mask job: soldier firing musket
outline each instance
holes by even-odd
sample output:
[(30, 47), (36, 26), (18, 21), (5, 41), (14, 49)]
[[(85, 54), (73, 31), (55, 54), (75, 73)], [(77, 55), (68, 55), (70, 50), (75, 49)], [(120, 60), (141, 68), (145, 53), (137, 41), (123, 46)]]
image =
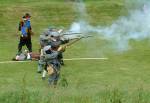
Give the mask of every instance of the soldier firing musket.
[[(79, 40), (83, 38), (87, 38), (86, 36), (78, 35), (76, 34), (82, 34), (80, 33), (65, 32), (65, 34), (62, 29), (49, 29), (49, 30), (45, 32), (40, 36), (41, 51), (41, 57), (43, 53), (42, 52), (43, 51), (42, 48), (48, 45), (50, 45), (53, 49), (55, 48), (56, 50), (61, 46), (63, 45), (63, 48), (65, 48), (70, 45)], [(43, 68), (47, 67), (43, 65), (44, 63), (45, 62), (41, 59), (39, 60), (38, 71), (36, 72), (41, 73), (43, 69)], [(64, 65), (63, 59), (63, 55), (61, 52), (58, 57), (59, 60), (61, 65)], [(46, 74), (45, 76), (45, 72), (43, 76), (41, 77), (44, 78), (45, 78)], [(64, 46), (65, 45), (67, 46)]]
[[(69, 42), (70, 41), (66, 39), (62, 39), (60, 36), (61, 31), (62, 33), (62, 29), (55, 29), (51, 28), (53, 29), (49, 29), (46, 31), (41, 35), (40, 36), (41, 53), (41, 57), (43, 53), (41, 52), (44, 50), (42, 50), (45, 46), (49, 45), (54, 49), (55, 47), (56, 51), (58, 49), (60, 45), (65, 44)], [(44, 62), (41, 58), (39, 61), (38, 67), (38, 71), (36, 72), (41, 73), (42, 72), (44, 65), (43, 66)], [(60, 64), (63, 65), (64, 65), (63, 60), (63, 56), (61, 52), (58, 57), (59, 61), (60, 59)], [(44, 75), (41, 77), (43, 78), (46, 76)]]
[(82, 38), (86, 38), (91, 37), (93, 36), (79, 36), (81, 37), (77, 37), (73, 39), (73, 40), (68, 43), (61, 45), (59, 45), (58, 49), (57, 46), (51, 45), (45, 46), (43, 49), (43, 55), (41, 57), (43, 58), (44, 62), (44, 63), (46, 66), (46, 68), (44, 68), (43, 74), (42, 78), (45, 79), (46, 73), (48, 73), (48, 81), (50, 85), (52, 85), (56, 86), (57, 84), (57, 82), (59, 78), (61, 65), (60, 62), (59, 55), (63, 53), (64, 52), (66, 47), (70, 46), (76, 42), (82, 39)]

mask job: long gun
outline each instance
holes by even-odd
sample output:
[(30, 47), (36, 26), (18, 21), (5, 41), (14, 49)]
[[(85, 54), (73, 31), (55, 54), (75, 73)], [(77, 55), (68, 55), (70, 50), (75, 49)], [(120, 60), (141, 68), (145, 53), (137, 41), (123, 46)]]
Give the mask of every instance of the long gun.
[(67, 33), (62, 33), (62, 35), (72, 35), (77, 34), (81, 34), (83, 33), (77, 32), (69, 32), (71, 33), (67, 32), (69, 33), (65, 32)]
[(65, 46), (67, 47), (72, 45), (83, 38), (85, 38), (94, 37), (90, 35), (86, 35), (88, 36), (83, 36), (75, 38), (74, 40), (64, 45)]
[(81, 34), (83, 33), (73, 32), (68, 32), (60, 34), (59, 38), (60, 37), (68, 36)]

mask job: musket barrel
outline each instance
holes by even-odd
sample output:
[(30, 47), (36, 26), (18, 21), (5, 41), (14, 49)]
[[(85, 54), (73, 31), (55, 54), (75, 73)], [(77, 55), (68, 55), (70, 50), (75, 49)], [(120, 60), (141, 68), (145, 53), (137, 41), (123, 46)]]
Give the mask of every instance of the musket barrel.
[(84, 36), (73, 39), (75, 40), (71, 42), (66, 44), (65, 46), (70, 46), (83, 38), (85, 38), (94, 37), (90, 35), (86, 36)]

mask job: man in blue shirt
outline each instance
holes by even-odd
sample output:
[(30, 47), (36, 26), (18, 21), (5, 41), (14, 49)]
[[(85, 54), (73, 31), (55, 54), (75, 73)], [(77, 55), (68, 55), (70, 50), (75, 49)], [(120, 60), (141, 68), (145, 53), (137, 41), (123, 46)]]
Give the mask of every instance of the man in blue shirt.
[(27, 49), (28, 48), (30, 54), (32, 51), (32, 46), (31, 37), (32, 31), (30, 21), (30, 17), (31, 17), (27, 12), (24, 17), (23, 15), (21, 22), (20, 20), (19, 25), (18, 32), (19, 30), (20, 40), (18, 46), (18, 56), (22, 51), (22, 46), (26, 45)]

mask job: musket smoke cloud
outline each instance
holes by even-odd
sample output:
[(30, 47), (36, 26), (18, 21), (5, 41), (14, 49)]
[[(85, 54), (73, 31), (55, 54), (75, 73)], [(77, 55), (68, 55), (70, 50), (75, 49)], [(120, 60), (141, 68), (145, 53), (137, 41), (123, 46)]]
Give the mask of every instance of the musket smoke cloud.
[[(85, 4), (81, 1), (78, 2), (78, 6), (80, 4), (76, 10), (78, 10), (78, 12), (81, 17), (78, 21), (73, 23), (70, 29), (71, 30), (75, 32), (84, 32), (88, 33), (91, 32), (95, 33), (109, 41), (113, 42), (113, 47), (114, 47), (119, 51), (124, 51), (129, 49), (130, 48), (129, 44), (129, 40), (133, 39), (134, 40), (142, 40), (150, 37), (150, 1), (146, 0), (135, 0), (131, 1), (127, 0), (126, 3), (127, 5), (132, 2), (132, 5), (136, 5), (134, 7), (134, 9), (130, 9), (129, 12), (128, 16), (122, 16), (111, 25), (106, 27), (98, 26), (94, 26), (90, 25), (86, 19), (87, 15), (88, 16), (86, 12)], [(128, 8), (130, 8), (129, 6)]]

